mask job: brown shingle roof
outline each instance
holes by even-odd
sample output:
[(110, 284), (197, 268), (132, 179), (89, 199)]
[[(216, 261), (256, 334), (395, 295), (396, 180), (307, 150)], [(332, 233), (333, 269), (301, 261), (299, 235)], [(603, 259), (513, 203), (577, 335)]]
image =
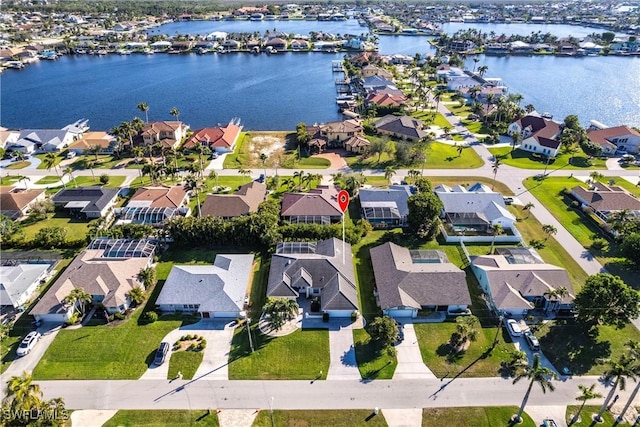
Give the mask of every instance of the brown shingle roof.
[(286, 193), (283, 195), (281, 213), (282, 217), (297, 216), (341, 216), (342, 212), (339, 207), (337, 200), (338, 188), (331, 186), (319, 186), (314, 190), (312, 190), (308, 193)]
[(593, 191), (580, 186), (576, 186), (571, 191), (596, 210), (601, 211), (616, 211), (628, 209), (629, 210), (640, 211), (640, 200), (629, 194), (623, 190), (614, 190), (609, 187), (603, 186)]
[(33, 201), (45, 191), (43, 190), (32, 189), (28, 190), (22, 190), (4, 187), (0, 187), (0, 208), (2, 212), (7, 211), (19, 211), (25, 208), (30, 203)]
[(255, 181), (240, 187), (234, 194), (226, 195), (220, 194), (208, 195), (201, 208), (201, 212), (202, 216), (219, 216), (225, 218), (235, 217), (248, 214), (252, 212), (256, 212), (260, 204), (264, 201), (266, 194), (266, 185)]

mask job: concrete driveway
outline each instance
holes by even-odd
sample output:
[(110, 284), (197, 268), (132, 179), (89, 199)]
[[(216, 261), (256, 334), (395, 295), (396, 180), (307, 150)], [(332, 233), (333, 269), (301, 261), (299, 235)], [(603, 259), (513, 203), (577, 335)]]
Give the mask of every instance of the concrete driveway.
[(536, 426), (542, 426), (544, 419), (553, 419), (556, 423), (558, 427), (568, 427), (565, 418), (566, 410), (566, 406), (561, 405), (555, 406), (540, 406), (526, 405), (525, 411), (532, 419), (535, 423)]
[(395, 347), (397, 354), (398, 364), (394, 374), (393, 379), (435, 379), (435, 376), (424, 363), (423, 361), (413, 323), (407, 323), (403, 325), (404, 340)]
[(3, 384), (10, 378), (14, 376), (18, 376), (22, 375), (24, 371), (31, 373), (41, 359), (48, 348), (51, 344), (60, 329), (60, 325), (47, 323), (42, 325), (37, 329), (42, 335), (42, 337), (29, 354), (19, 358), (16, 358), (2, 375), (0, 380)]
[(541, 365), (551, 370), (560, 378), (560, 373), (556, 368), (541, 351), (535, 353), (531, 351), (523, 335), (519, 337), (512, 337), (513, 343), (516, 349), (520, 350), (526, 353), (530, 364), (533, 363), (534, 354), (539, 354), (540, 358)]
[(361, 377), (356, 361), (353, 337), (353, 331), (349, 328), (331, 328), (329, 330), (330, 356), (330, 366), (327, 375), (327, 380), (347, 380), (352, 379), (359, 380)]

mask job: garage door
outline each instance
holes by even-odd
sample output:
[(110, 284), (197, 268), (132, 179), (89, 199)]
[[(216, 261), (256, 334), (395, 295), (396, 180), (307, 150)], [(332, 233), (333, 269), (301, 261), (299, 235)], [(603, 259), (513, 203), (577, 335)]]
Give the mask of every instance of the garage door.
[(386, 314), (391, 317), (398, 318), (412, 318), (415, 311), (414, 309), (391, 309), (386, 311)]

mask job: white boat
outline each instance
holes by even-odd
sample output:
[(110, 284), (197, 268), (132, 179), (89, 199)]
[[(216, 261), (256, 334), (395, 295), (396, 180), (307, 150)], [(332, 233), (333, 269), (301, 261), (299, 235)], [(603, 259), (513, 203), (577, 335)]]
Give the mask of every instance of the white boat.
[(354, 101), (355, 99), (356, 98), (352, 95), (340, 95), (336, 97), (337, 102), (342, 101)]
[(250, 16), (250, 21), (261, 21), (264, 19), (264, 15), (261, 13), (255, 13)]
[(8, 61), (4, 63), (3, 62), (3, 66), (7, 68), (20, 69), (24, 67), (24, 64), (20, 61)]

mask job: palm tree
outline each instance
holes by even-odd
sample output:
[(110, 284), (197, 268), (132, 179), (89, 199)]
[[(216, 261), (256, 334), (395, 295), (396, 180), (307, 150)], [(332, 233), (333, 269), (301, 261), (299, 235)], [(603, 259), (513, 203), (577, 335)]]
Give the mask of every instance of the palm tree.
[(477, 64), (480, 60), (479, 58), (475, 57), (473, 59), (474, 65), (473, 69), (473, 73), (475, 73), (475, 71)]
[(390, 181), (393, 176), (396, 172), (396, 170), (391, 166), (387, 166), (384, 171), (384, 176), (387, 181)]
[(563, 286), (557, 288), (547, 292), (544, 294), (548, 295), (549, 300), (549, 304), (552, 305), (551, 311), (559, 307), (561, 302), (563, 298), (569, 295), (569, 292), (567, 288)]
[(492, 190), (494, 189), (496, 180), (497, 173), (502, 163), (501, 162), (501, 158), (499, 157), (495, 157), (493, 163), (492, 162), (493, 179)]
[(592, 384), (592, 385), (588, 387), (581, 384), (577, 386), (581, 392), (580, 396), (575, 399), (582, 402), (576, 414), (572, 418), (569, 424), (569, 427), (579, 421), (582, 412), (587, 401), (594, 399), (601, 398), (602, 394), (594, 391), (596, 384)]
[(153, 285), (156, 281), (156, 270), (151, 267), (141, 269), (138, 273), (138, 277), (139, 281), (143, 283), (146, 290)]
[(260, 159), (264, 170), (264, 174), (266, 178), (266, 162), (268, 158), (268, 157), (263, 151), (259, 156)]
[(7, 382), (8, 386), (7, 388), (8, 392), (7, 397), (11, 399), (11, 407), (16, 410), (22, 410), (29, 411), (33, 409), (40, 408), (42, 405), (42, 392), (39, 385), (33, 383), (33, 379), (30, 373), (24, 371), (22, 376), (14, 376)]
[(546, 235), (545, 240), (544, 238), (545, 243), (551, 235), (553, 235), (557, 234), (557, 228), (554, 226), (550, 224), (545, 224), (543, 225), (542, 226), (542, 230)]
[(102, 149), (100, 145), (96, 144), (93, 144), (86, 149), (87, 154), (94, 155), (96, 162), (98, 159), (98, 155), (101, 150)]
[(78, 310), (82, 315), (84, 312), (84, 308), (86, 303), (90, 303), (92, 300), (92, 296), (85, 291), (82, 287), (78, 287), (71, 290), (69, 294), (64, 299), (65, 303), (72, 306), (74, 310), (78, 305)]
[(532, 366), (524, 366), (514, 379), (512, 384), (515, 384), (524, 378), (529, 379), (529, 384), (521, 405), (513, 420), (519, 423), (522, 422), (522, 416), (534, 383), (538, 383), (545, 394), (547, 389), (548, 389), (552, 392), (556, 389), (550, 379), (557, 379), (557, 375), (552, 370), (541, 365), (540, 360), (540, 355), (535, 352)]
[(214, 170), (212, 170), (209, 174), (209, 178), (213, 179), (214, 181), (214, 186), (217, 187), (218, 187), (218, 173)]
[(635, 400), (636, 396), (640, 390), (640, 380), (637, 378), (640, 377), (640, 342), (631, 340), (630, 340), (625, 343), (625, 345), (628, 349), (629, 355), (634, 358), (636, 362), (633, 368), (636, 375), (636, 385), (627, 402), (618, 417), (616, 422), (622, 422), (625, 414), (631, 405)]
[(198, 210), (198, 216), (201, 217), (201, 208), (199, 195), (199, 191), (201, 188), (198, 178), (194, 175), (192, 174), (188, 174), (185, 180), (185, 184), (188, 189), (196, 191), (195, 192)]
[(496, 224), (491, 225), (490, 230), (493, 237), (490, 249), (489, 254), (492, 254), (493, 252), (495, 241), (497, 236), (503, 234), (504, 230), (501, 224), (500, 223), (496, 223)]
[[(61, 180), (57, 166), (57, 157), (55, 153), (51, 152), (48, 152), (50, 153), (45, 154), (43, 162), (43, 164), (47, 170), (48, 171), (53, 167), (57, 177)], [(62, 183), (64, 188), (66, 188), (66, 187), (63, 181)]]
[(149, 122), (148, 115), (149, 107), (147, 103), (145, 102), (141, 102), (137, 105), (137, 109), (145, 113), (146, 121), (147, 124)]
[(535, 109), (534, 105), (530, 104), (526, 104), (524, 108), (526, 113), (530, 113), (534, 111), (535, 111)]
[(144, 300), (145, 299), (145, 295), (144, 290), (140, 287), (139, 286), (134, 288), (129, 292), (129, 297), (131, 301), (136, 303), (137, 305), (141, 304)]
[(475, 315), (471, 315), (469, 316), (458, 316), (456, 319), (456, 330), (457, 338), (456, 336), (457, 343), (454, 343), (454, 346), (459, 350), (463, 348), (465, 344), (469, 341), (476, 341), (478, 337), (479, 331), (478, 333), (479, 320)]
[(177, 107), (173, 107), (170, 111), (170, 115), (171, 115), (177, 119), (175, 120), (179, 120), (180, 111), (179, 110)]
[(76, 187), (77, 189), (77, 184), (73, 175), (73, 169), (70, 167), (68, 167), (64, 169), (63, 174), (63, 179), (65, 175), (69, 175), (70, 177), (70, 181), (73, 181), (75, 189)]
[(481, 78), (482, 78), (487, 71), (488, 70), (488, 66), (484, 65), (478, 68), (478, 72)]
[(243, 168), (242, 167), (238, 169), (238, 173), (244, 176), (249, 176), (251, 173), (251, 171)]
[(289, 320), (293, 319), (298, 314), (299, 310), (297, 302), (293, 299), (279, 297), (277, 298), (269, 297), (265, 303), (263, 308), (263, 312), (268, 318), (268, 325), (274, 330), (278, 330)]
[(95, 161), (90, 161), (87, 163), (87, 167), (90, 169), (93, 179), (93, 181), (97, 181), (96, 180), (94, 172), (94, 168), (97, 164), (97, 162)]
[(614, 381), (612, 386), (604, 402), (595, 418), (595, 421), (602, 422), (602, 415), (608, 406), (619, 386), (620, 390), (626, 390), (626, 378), (636, 379), (636, 370), (634, 364), (636, 361), (635, 357), (625, 354), (624, 354), (616, 361), (608, 360), (607, 363), (610, 367), (603, 373), (603, 378), (605, 382)]
[(29, 188), (28, 187), (27, 181), (30, 181), (30, 179), (29, 177), (24, 175), (17, 176), (18, 182), (22, 182), (25, 188), (25, 190)]
[(520, 144), (521, 140), (522, 140), (522, 136), (520, 132), (512, 132), (510, 135), (512, 139), (512, 152), (515, 151), (517, 145)]

